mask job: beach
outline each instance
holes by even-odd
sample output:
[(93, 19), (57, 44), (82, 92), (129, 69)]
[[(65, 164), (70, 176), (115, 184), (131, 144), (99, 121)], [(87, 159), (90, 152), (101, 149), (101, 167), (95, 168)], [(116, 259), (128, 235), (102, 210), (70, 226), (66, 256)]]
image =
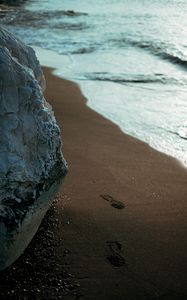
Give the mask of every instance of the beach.
[(143, 142), (125, 134), (114, 124), (86, 106), (86, 100), (76, 83), (55, 77), (50, 69), (44, 68), (47, 84), (46, 98), (52, 106), (63, 136), (63, 151), (69, 167), (69, 172), (53, 206), (45, 218), (38, 233), (24, 253), (14, 265), (0, 275), (0, 299), (72, 299), (99, 300), (148, 299), (179, 300), (186, 299), (187, 293), (186, 281), (187, 275), (186, 255), (187, 251), (187, 228), (186, 224), (187, 208), (187, 170), (175, 159), (153, 149)]
[(62, 132), (64, 143), (63, 150), (69, 165), (69, 172), (61, 194), (68, 200), (58, 202), (59, 207), (63, 206), (63, 214), (64, 224), (62, 233), (68, 253), (65, 259), (69, 265), (69, 270), (78, 278), (84, 299), (183, 299), (187, 295), (186, 284), (187, 273), (186, 262), (187, 245), (186, 236), (187, 231), (186, 222), (187, 172), (176, 160), (152, 149), (144, 143), (124, 134), (118, 127), (91, 110), (86, 105), (86, 100), (80, 91), (79, 87), (71, 82), (52, 77), (48, 69), (47, 73), (47, 97), (52, 105), (58, 122), (63, 128)]
[[(187, 3), (183, 1), (145, 0), (139, 1), (117, 0), (88, 1), (84, 0), (46, 0), (40, 1), (31, 0), (27, 1), (1, 1), (7, 3), (19, 2), (19, 5), (0, 5), (1, 26), (17, 36), (20, 40), (34, 49), (38, 60), (33, 59), (33, 49), (17, 51), (17, 42), (9, 49), (12, 56), (11, 61), (18, 67), (17, 60), (33, 70), (36, 78), (44, 89), (45, 81), (39, 65), (43, 66), (47, 87), (44, 96), (51, 105), (62, 135), (62, 152), (68, 164), (69, 171), (58, 193), (51, 204), (36, 234), (24, 252), (15, 263), (0, 273), (0, 300), (44, 300), (48, 299), (123, 300), (187, 300), (187, 239), (187, 118), (186, 96), (187, 92), (187, 37), (186, 33), (187, 21)], [(16, 118), (3, 110), (1, 123), (6, 125), (2, 132), (1, 150), (3, 154), (0, 169), (5, 170), (1, 174), (3, 190), (7, 188), (8, 193), (4, 199), (8, 204), (12, 197), (11, 191), (15, 191), (17, 208), (15, 214), (16, 230), (23, 228), (23, 222), (17, 223), (17, 215), (25, 217), (26, 210), (22, 213), (24, 200), (39, 200), (38, 193), (28, 194), (28, 199), (15, 188), (11, 189), (9, 177), (19, 185), (22, 181), (19, 176), (21, 170), (23, 181), (31, 182), (27, 175), (35, 171), (43, 179), (60, 149), (60, 132), (54, 121), (46, 125), (46, 114), (50, 113), (43, 104), (43, 94), (37, 95), (38, 86), (35, 80), (36, 92), (14, 67), (7, 75), (3, 71), (4, 57), (1, 68), (4, 84), (1, 94), (2, 104), (15, 105), (16, 101), (11, 99), (15, 92), (9, 92), (10, 85), (7, 77), (15, 72), (15, 78), (17, 99), (24, 102), (20, 105), (21, 111), (27, 102), (33, 100), (29, 109), (40, 100), (42, 113), (38, 114), (36, 110), (31, 111), (32, 118), (24, 111), (23, 119), (20, 118), (20, 109)], [(10, 154), (18, 153), (15, 168), (10, 158), (10, 173), (3, 168)], [(14, 246), (16, 240), (12, 230), (8, 235), (8, 248)], [(29, 158), (26, 164), (22, 163), (25, 158), (32, 157), (36, 157), (35, 166)], [(36, 131), (32, 129), (32, 120), (38, 121)], [(6, 207), (1, 207), (1, 217), (7, 214)], [(51, 179), (59, 182), (60, 176), (51, 175)], [(47, 147), (59, 144), (54, 152)], [(36, 134), (36, 144), (32, 138), (33, 130)], [(1, 242), (2, 257), (6, 250)], [(19, 121), (18, 132), (13, 127)], [(2, 224), (1, 229), (3, 239), (5, 230)], [(39, 190), (44, 191), (37, 178)], [(3, 150), (5, 139), (8, 151)], [(23, 134), (23, 143), (18, 146)], [(3, 179), (8, 177), (7, 186)], [(32, 233), (37, 222), (31, 228)], [(9, 118), (11, 127), (7, 126)], [(29, 230), (25, 232), (29, 238)], [(60, 162), (54, 165), (60, 167)], [(29, 96), (32, 91), (33, 99)], [(2, 40), (4, 46), (4, 34)]]
[(40, 1), (28, 0), (23, 5), (0, 10), (1, 24), (23, 41), (34, 48), (41, 65), (54, 68), (56, 73), (61, 77), (77, 83), (88, 100), (88, 106), (119, 126), (123, 132), (135, 137), (145, 142), (155, 149), (178, 159), (187, 166), (187, 122), (186, 118), (187, 112), (186, 102), (187, 84), (187, 52), (186, 48), (187, 42), (186, 32), (187, 22), (186, 18), (187, 6), (186, 1), (144, 0), (140, 1), (118, 0), (105, 0), (90, 2), (83, 0), (63, 0), (46, 0)]

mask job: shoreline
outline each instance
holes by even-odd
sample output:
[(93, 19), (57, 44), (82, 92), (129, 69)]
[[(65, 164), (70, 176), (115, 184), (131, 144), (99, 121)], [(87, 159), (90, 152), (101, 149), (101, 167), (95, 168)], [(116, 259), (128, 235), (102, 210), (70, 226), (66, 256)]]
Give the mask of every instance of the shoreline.
[[(70, 253), (67, 260), (70, 264), (70, 270), (78, 274), (82, 274), (89, 279), (80, 281), (85, 299), (113, 299), (122, 299), (125, 295), (129, 299), (134, 299), (142, 293), (141, 297), (165, 294), (177, 293), (178, 300), (183, 293), (187, 293), (185, 282), (187, 271), (184, 265), (186, 255), (187, 243), (184, 238), (187, 232), (186, 221), (187, 206), (186, 202), (187, 192), (187, 171), (176, 159), (155, 150), (145, 143), (125, 134), (113, 123), (89, 108), (77, 84), (52, 76), (48, 68), (47, 74), (48, 82), (47, 98), (52, 105), (58, 122), (63, 128), (62, 134), (64, 143), (63, 150), (69, 165), (69, 172), (62, 190), (69, 200), (63, 205), (64, 213), (70, 222), (64, 226), (64, 233)], [(71, 232), (71, 239), (67, 237)], [(120, 209), (120, 204), (125, 207)], [(127, 286), (123, 285), (128, 282)], [(107, 273), (107, 281), (105, 277)]]
[(186, 236), (187, 232), (186, 220), (187, 214), (187, 170), (179, 164), (177, 160), (153, 149), (143, 142), (125, 134), (114, 124), (89, 108), (77, 84), (54, 76), (50, 68), (43, 68), (47, 81), (46, 99), (52, 105), (58, 124), (62, 128), (63, 152), (69, 166), (69, 172), (59, 193), (53, 214), (49, 211), (42, 224), (39, 231), (23, 255), (7, 271), (0, 273), (0, 293), (1, 299), (32, 299), (50, 299), (121, 300), (125, 299), (132, 300), (138, 299), (147, 300), (184, 300), (187, 296), (186, 280), (187, 276), (186, 260), (187, 246)]
[[(35, 46), (33, 46), (41, 63), (44, 67), (53, 69), (53, 75), (73, 82), (79, 86), (83, 95), (87, 98), (86, 104), (89, 108), (102, 116), (110, 121), (114, 124), (118, 126), (123, 133), (131, 136), (138, 140), (144, 142), (157, 151), (163, 153), (176, 159), (183, 167), (187, 168), (187, 162), (185, 152), (181, 149), (185, 149), (186, 140), (179, 133), (179, 126), (182, 130), (182, 123), (181, 128), (178, 124), (175, 129), (171, 130), (176, 137), (177, 138), (173, 139), (170, 134), (167, 127), (156, 137), (153, 133), (153, 136), (148, 134), (148, 124), (146, 126), (145, 131), (145, 135), (141, 129), (140, 132), (135, 134), (136, 130), (139, 131), (138, 127), (134, 126), (132, 120), (134, 115), (128, 105), (128, 103), (124, 106), (120, 108), (124, 110), (122, 120), (126, 117), (126, 122), (122, 123), (121, 124), (119, 114), (114, 110), (114, 115), (112, 118), (109, 110), (107, 110), (102, 99), (105, 99), (107, 96), (105, 92), (103, 93), (100, 86), (101, 81), (97, 81), (94, 85), (96, 92), (96, 94), (93, 88), (87, 88), (87, 84), (84, 84), (84, 81), (75, 78), (74, 81), (72, 59), (68, 56), (59, 54), (52, 50), (45, 49)], [(111, 110), (112, 114), (114, 106), (111, 106), (111, 99), (109, 96), (109, 106)], [(130, 113), (126, 115), (125, 111), (125, 106)], [(144, 119), (144, 115), (142, 113), (140, 108), (141, 119)], [(156, 130), (158, 130), (158, 124), (156, 124)], [(97, 88), (101, 90), (98, 94)], [(125, 95), (121, 95), (122, 98), (127, 96)], [(99, 99), (101, 100), (101, 104), (99, 104)], [(136, 104), (134, 108), (136, 113)], [(149, 126), (154, 127), (153, 125), (149, 124)], [(146, 114), (146, 106), (145, 108), (145, 116)], [(178, 112), (173, 112), (174, 115)], [(138, 123), (141, 120), (138, 118)], [(163, 141), (167, 138), (164, 144)], [(165, 95), (166, 99), (167, 101), (167, 95)], [(107, 87), (112, 89), (113, 87)], [(119, 100), (119, 106), (121, 103)], [(171, 140), (169, 143), (168, 139)], [(134, 104), (132, 102), (132, 107)], [(161, 139), (160, 135), (163, 137)], [(136, 120), (133, 121), (136, 123)], [(126, 123), (126, 126), (123, 125)], [(81, 66), (81, 60), (80, 63)]]

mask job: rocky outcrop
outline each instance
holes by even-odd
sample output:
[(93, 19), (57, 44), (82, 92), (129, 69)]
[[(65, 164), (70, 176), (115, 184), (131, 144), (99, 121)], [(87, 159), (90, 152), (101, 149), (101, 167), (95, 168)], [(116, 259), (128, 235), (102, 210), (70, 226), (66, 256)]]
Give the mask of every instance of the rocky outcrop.
[(45, 86), (45, 79), (38, 60), (33, 49), (30, 47), (24, 44), (18, 39), (16, 37), (6, 30), (4, 28), (0, 27), (0, 46), (8, 49), (12, 57), (16, 58), (20, 64), (28, 67), (33, 73), (35, 77), (38, 81), (44, 92)]
[(9, 265), (21, 254), (32, 238), (36, 231), (51, 201), (67, 171), (67, 166), (61, 152), (61, 146), (60, 131), (50, 107), (44, 98), (42, 91), (44, 87), (44, 78), (38, 61), (32, 48), (26, 46), (5, 30), (1, 28), (0, 31), (0, 137), (1, 135), (0, 144), (0, 271)]
[(0, 0), (0, 4), (13, 5), (18, 5), (23, 3), (27, 0)]

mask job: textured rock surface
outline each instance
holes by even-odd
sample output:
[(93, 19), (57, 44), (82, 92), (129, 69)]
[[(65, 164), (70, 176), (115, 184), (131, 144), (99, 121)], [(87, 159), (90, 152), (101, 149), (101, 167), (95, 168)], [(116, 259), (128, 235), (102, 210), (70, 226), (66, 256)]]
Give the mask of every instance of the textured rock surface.
[[(40, 86), (43, 75), (33, 50), (31, 48), (24, 45), (1, 27), (0, 32), (0, 137), (1, 135), (0, 144), (0, 269), (4, 268), (17, 258), (24, 249), (36, 231), (40, 223), (42, 218), (49, 206), (50, 201), (57, 189), (66, 173), (67, 169), (66, 163), (61, 153), (61, 146), (60, 131), (50, 107), (45, 100)], [(32, 226), (32, 222), (36, 223)]]
[(16, 57), (19, 62), (23, 65), (30, 67), (33, 71), (36, 77), (41, 75), (42, 73), (40, 66), (33, 49), (31, 47), (24, 45), (26, 44), (21, 43), (21, 41), (15, 37), (9, 32), (3, 28), (1, 26), (0, 31), (0, 45), (7, 48), (10, 52), (13, 57)]
[(18, 5), (25, 2), (27, 0), (0, 0), (0, 4), (13, 5)]
[(44, 91), (45, 87), (45, 79), (38, 60), (33, 49), (31, 47), (27, 46), (24, 44), (18, 39), (16, 37), (6, 30), (4, 28), (0, 27), (0, 46), (5, 47), (8, 49), (12, 57), (16, 58), (20, 64), (26, 66), (31, 69), (34, 74), (35, 78), (37, 79), (41, 86)]

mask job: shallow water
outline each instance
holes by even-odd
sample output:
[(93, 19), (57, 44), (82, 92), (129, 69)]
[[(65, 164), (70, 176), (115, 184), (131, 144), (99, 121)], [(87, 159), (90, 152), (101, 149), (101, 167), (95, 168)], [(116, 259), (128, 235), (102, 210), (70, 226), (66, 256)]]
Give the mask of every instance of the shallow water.
[[(98, 0), (94, 1), (80, 0), (75, 1), (71, 0), (46, 0), (41, 1), (28, 1), (26, 6), (18, 10), (13, 9), (1, 18), (1, 22), (18, 35), (27, 43), (55, 51), (62, 56), (63, 65), (58, 64), (58, 75), (78, 82), (88, 99), (88, 105), (120, 126), (122, 130), (147, 142), (154, 147), (179, 159), (187, 164), (187, 50), (187, 2), (176, 0)], [(57, 63), (53, 60), (53, 65)]]

